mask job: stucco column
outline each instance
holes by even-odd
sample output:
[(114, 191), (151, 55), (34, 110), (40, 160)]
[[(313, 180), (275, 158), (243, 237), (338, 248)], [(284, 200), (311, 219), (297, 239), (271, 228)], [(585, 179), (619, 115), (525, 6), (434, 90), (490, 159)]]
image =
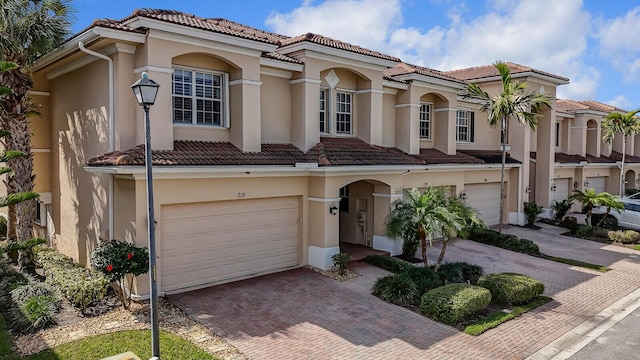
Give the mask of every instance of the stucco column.
[(570, 136), (570, 140), (568, 148), (568, 154), (578, 154), (582, 156), (586, 156), (587, 128), (586, 123), (584, 118), (575, 118), (573, 119), (569, 119), (570, 123), (569, 130)]
[(530, 168), (531, 134), (532, 130), (530, 127), (514, 123), (511, 123), (509, 131), (510, 131), (509, 138), (512, 139), (508, 145), (509, 147), (507, 151), (511, 157), (521, 162), (523, 166), (517, 171), (512, 170), (517, 176), (512, 176), (509, 181), (513, 185), (510, 194), (514, 200), (510, 207), (508, 219), (508, 223), (524, 224), (525, 218), (524, 210), (523, 206), (525, 201), (529, 201), (529, 193), (526, 188), (534, 187), (530, 184), (531, 166)]
[(391, 203), (397, 199), (401, 198), (402, 194), (379, 193), (375, 192), (373, 193), (374, 219), (373, 218), (374, 225), (373, 248), (377, 250), (388, 251), (392, 255), (397, 255), (402, 253), (402, 247), (403, 241), (400, 239), (391, 239), (385, 236), (384, 227), (386, 217), (389, 212)]
[(404, 103), (396, 105), (396, 147), (405, 152), (411, 154), (418, 154), (420, 150), (419, 133), (418, 134), (419, 115), (420, 103)]
[(309, 265), (325, 270), (329, 269), (333, 266), (331, 257), (340, 251), (339, 246), (339, 217), (336, 210), (336, 215), (331, 214), (330, 210), (332, 206), (339, 207), (340, 197), (328, 198), (308, 197), (309, 217), (309, 238), (308, 257)]
[[(137, 113), (141, 111), (131, 91), (125, 91), (140, 77), (133, 72), (135, 65), (135, 54), (136, 50), (135, 46), (117, 43), (113, 46), (117, 51), (112, 57), (114, 61), (114, 88), (121, 91), (115, 91), (114, 98), (115, 109), (114, 110), (114, 118), (115, 138), (114, 142), (115, 150), (127, 150), (139, 144), (136, 140), (136, 128), (137, 124), (131, 119), (137, 119)], [(143, 130), (143, 124), (141, 120), (140, 129)]]
[(261, 129), (260, 106), (260, 88), (261, 82), (257, 80), (247, 79), (229, 81), (230, 100), (230, 107), (230, 141), (237, 147), (246, 152), (259, 152), (261, 149)]
[(319, 74), (314, 78), (303, 78), (291, 80), (291, 112), (292, 116), (291, 127), (291, 138), (294, 145), (303, 151), (307, 151), (318, 143), (320, 138), (319, 121), (319, 107), (320, 85)]
[(434, 111), (434, 147), (438, 150), (448, 155), (456, 155), (456, 119), (457, 109), (448, 108), (436, 109)]
[(537, 204), (549, 210), (551, 206), (552, 193), (550, 189), (552, 181), (554, 177), (555, 145), (554, 141), (555, 123), (556, 114), (555, 109), (544, 109), (536, 131), (537, 137), (536, 172), (536, 181), (535, 185), (536, 189), (535, 196), (535, 200)]
[(383, 90), (379, 89), (367, 89), (357, 91), (357, 98), (356, 105), (358, 109), (357, 120), (357, 135), (365, 141), (373, 145), (382, 145), (382, 124), (383, 102)]

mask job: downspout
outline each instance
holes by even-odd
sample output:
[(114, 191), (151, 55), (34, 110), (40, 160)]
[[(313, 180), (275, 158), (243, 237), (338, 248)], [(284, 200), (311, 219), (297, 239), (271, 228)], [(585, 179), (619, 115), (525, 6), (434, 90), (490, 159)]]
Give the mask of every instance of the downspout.
[[(85, 48), (83, 43), (81, 40), (78, 44), (79, 49), (83, 52), (90, 55), (108, 61), (108, 73), (109, 81), (108, 79), (109, 95), (108, 123), (109, 133), (109, 152), (115, 151), (115, 142), (114, 119), (113, 112), (114, 114), (114, 70), (113, 59), (105, 55)], [(113, 175), (110, 175), (108, 183), (108, 224), (109, 238), (104, 240), (111, 240), (114, 236), (114, 221), (113, 217), (114, 211), (113, 205), (114, 193), (114, 186)]]

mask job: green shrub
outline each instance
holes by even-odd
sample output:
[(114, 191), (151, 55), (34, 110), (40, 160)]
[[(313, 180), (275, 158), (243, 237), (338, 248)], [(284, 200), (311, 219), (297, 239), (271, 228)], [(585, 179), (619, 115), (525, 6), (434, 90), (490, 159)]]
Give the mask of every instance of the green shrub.
[(402, 255), (404, 258), (409, 259), (414, 257), (418, 249), (420, 242), (419, 233), (415, 231), (406, 231), (403, 236)]
[(334, 266), (338, 271), (339, 275), (343, 275), (346, 273), (346, 269), (349, 262), (350, 262), (351, 258), (348, 254), (344, 253), (337, 253), (332, 256), (332, 261)]
[(410, 267), (415, 267), (407, 262), (396, 258), (384, 255), (379, 255), (375, 254), (373, 255), (368, 255), (364, 260), (365, 262), (391, 272), (398, 274), (404, 271)]
[(544, 211), (542, 206), (540, 206), (534, 202), (533, 201), (531, 202), (524, 202), (524, 212), (527, 219), (528, 226), (529, 225), (533, 225), (538, 215), (542, 213)]
[(13, 325), (22, 330), (32, 330), (42, 329), (50, 325), (55, 323), (54, 316), (59, 309), (59, 302), (54, 296), (35, 296), (29, 297), (20, 305), (12, 309), (12, 312), (16, 312), (12, 317), (17, 319), (17, 323)]
[(542, 255), (537, 244), (530, 240), (526, 239), (521, 239), (514, 235), (506, 234), (501, 234), (494, 230), (475, 227), (471, 229), (469, 239), (478, 242), (526, 254), (536, 256), (540, 256)]
[(462, 268), (459, 264), (453, 262), (451, 263), (442, 263), (436, 271), (440, 279), (442, 284), (457, 283), (461, 283), (465, 282), (464, 278), (464, 274)]
[(632, 230), (628, 230), (624, 231), (621, 230), (617, 231), (608, 231), (608, 236), (612, 241), (620, 243), (629, 244), (634, 244), (640, 242), (640, 233)]
[(600, 227), (593, 227), (592, 230), (592, 236), (605, 238), (609, 238), (608, 233), (610, 230)]
[(47, 283), (58, 289), (63, 296), (74, 306), (79, 308), (83, 314), (87, 307), (96, 301), (104, 297), (106, 293), (108, 281), (106, 277), (75, 262), (70, 258), (50, 248), (46, 249), (35, 247), (39, 249), (35, 251), (37, 261), (40, 263), (44, 271)]
[(36, 282), (32, 282), (20, 286), (11, 291), (10, 294), (12, 300), (15, 304), (20, 305), (24, 303), (28, 298), (38, 296), (54, 296), (54, 292), (52, 288), (48, 285), (44, 283)]
[(478, 279), (483, 275), (483, 269), (481, 266), (472, 264), (465, 262), (456, 262), (454, 263), (461, 267), (463, 274), (463, 281), (468, 282), (474, 285), (477, 284)]
[(523, 274), (509, 273), (494, 273), (481, 276), (478, 281), (478, 285), (488, 289), (491, 293), (493, 302), (516, 305), (528, 303), (543, 293), (545, 288), (543, 283), (533, 278)]
[(434, 320), (447, 324), (453, 325), (486, 308), (490, 304), (492, 295), (487, 289), (477, 286), (461, 283), (445, 285), (427, 292), (422, 297), (420, 305), (420, 310), (422, 314)]
[(575, 236), (582, 238), (584, 238), (592, 236), (593, 230), (591, 226), (589, 225), (579, 225), (576, 231), (575, 232)]
[(562, 220), (566, 214), (572, 206), (573, 202), (567, 199), (566, 199), (564, 201), (558, 202), (554, 200), (552, 206), (552, 207), (554, 211), (554, 218), (557, 220)]
[(11, 297), (11, 292), (17, 288), (28, 283), (28, 279), (21, 273), (15, 271), (10, 268), (0, 274), (0, 310), (4, 311), (8, 311), (13, 305)]
[(148, 272), (149, 265), (148, 261), (149, 255), (146, 247), (137, 247), (133, 244), (113, 239), (115, 240), (102, 241), (95, 250), (91, 254), (91, 265), (105, 276), (109, 281), (118, 282), (125, 278), (126, 275), (131, 274), (137, 276)]
[(381, 299), (394, 304), (402, 306), (406, 306), (417, 303), (417, 289), (416, 285), (408, 276), (400, 274), (401, 275), (393, 275), (381, 278), (376, 281), (373, 288), (373, 294)]
[(416, 294), (420, 296), (427, 291), (437, 287), (441, 285), (442, 283), (439, 276), (436, 271), (429, 267), (425, 267), (411, 266), (405, 270), (402, 274), (408, 277), (413, 281), (416, 286), (417, 291)]

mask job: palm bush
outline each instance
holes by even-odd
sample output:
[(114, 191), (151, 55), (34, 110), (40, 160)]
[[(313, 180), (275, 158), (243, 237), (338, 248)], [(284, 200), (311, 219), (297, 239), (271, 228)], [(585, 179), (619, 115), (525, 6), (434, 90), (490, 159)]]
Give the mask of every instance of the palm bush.
[(572, 207), (573, 203), (570, 199), (566, 199), (565, 200), (558, 202), (554, 200), (553, 203), (552, 207), (554, 211), (554, 218), (557, 220), (562, 220), (571, 207)]
[(406, 276), (412, 280), (416, 286), (416, 294), (420, 296), (427, 291), (437, 287), (442, 284), (440, 277), (436, 271), (429, 267), (425, 267), (411, 266), (405, 270), (402, 274)]
[(406, 306), (414, 304), (417, 302), (417, 288), (415, 283), (408, 276), (400, 274), (401, 275), (393, 275), (381, 278), (376, 281), (373, 288), (373, 294), (381, 299), (394, 304), (402, 306)]

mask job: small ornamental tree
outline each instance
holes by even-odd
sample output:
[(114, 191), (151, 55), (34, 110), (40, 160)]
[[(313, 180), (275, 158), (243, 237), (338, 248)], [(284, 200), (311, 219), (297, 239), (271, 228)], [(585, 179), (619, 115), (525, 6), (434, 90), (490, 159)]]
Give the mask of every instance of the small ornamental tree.
[[(124, 308), (127, 309), (131, 302), (131, 291), (134, 277), (148, 272), (148, 261), (149, 255), (146, 247), (139, 248), (132, 244), (113, 239), (113, 240), (102, 242), (91, 254), (91, 262), (92, 266), (105, 275), (109, 281), (117, 285), (116, 290)], [(128, 276), (129, 283), (127, 285), (126, 282)]]

